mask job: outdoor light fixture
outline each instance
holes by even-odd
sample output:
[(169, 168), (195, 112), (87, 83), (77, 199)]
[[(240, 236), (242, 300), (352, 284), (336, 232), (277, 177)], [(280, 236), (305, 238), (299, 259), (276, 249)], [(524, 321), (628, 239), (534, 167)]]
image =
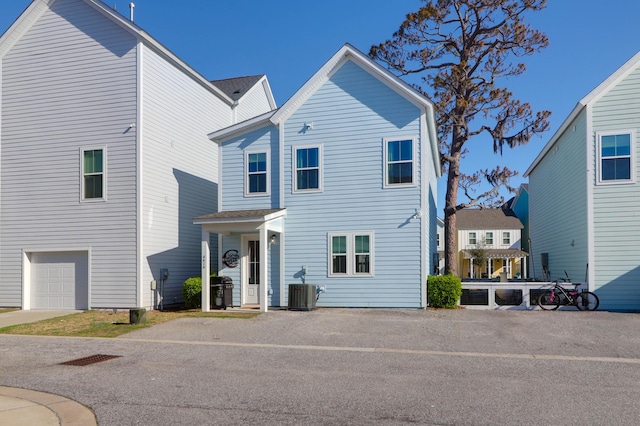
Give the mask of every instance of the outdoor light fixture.
[(276, 244), (277, 238), (275, 234), (272, 234), (270, 237), (270, 243), (271, 245)]

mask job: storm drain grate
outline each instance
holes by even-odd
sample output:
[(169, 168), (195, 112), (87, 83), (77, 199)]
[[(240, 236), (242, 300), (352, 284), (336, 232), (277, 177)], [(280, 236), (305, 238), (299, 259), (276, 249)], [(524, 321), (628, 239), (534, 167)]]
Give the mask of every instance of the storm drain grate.
[(84, 366), (100, 362), (106, 361), (112, 359), (121, 357), (122, 356), (112, 355), (96, 354), (98, 355), (94, 355), (78, 359), (60, 363), (60, 365)]

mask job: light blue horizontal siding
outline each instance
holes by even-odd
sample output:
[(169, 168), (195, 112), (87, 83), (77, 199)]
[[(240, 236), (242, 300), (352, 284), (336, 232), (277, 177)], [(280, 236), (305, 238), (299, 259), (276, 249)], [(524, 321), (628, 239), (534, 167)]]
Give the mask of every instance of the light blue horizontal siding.
[[(285, 284), (298, 283), (301, 265), (308, 265), (307, 283), (327, 286), (327, 292), (320, 297), (319, 306), (384, 307), (419, 307), (421, 295), (421, 254), (426, 242), (422, 241), (421, 221), (407, 221), (421, 205), (420, 186), (405, 188), (383, 189), (383, 137), (418, 136), (420, 132), (420, 110), (349, 60), (309, 99), (285, 123), (284, 172), (284, 192), (287, 211), (285, 255)], [(374, 231), (374, 277), (329, 278), (327, 234), (336, 231)], [(322, 144), (323, 149), (324, 180), (322, 193), (292, 194), (292, 145)], [(303, 134), (302, 125), (313, 121), (313, 128)], [(419, 161), (422, 153), (419, 149), (415, 161)]]
[[(241, 210), (277, 208), (279, 203), (279, 169), (278, 165), (279, 157), (278, 130), (275, 126), (268, 126), (248, 133), (240, 137), (224, 142), (222, 152), (222, 183), (223, 187), (222, 196), (222, 209), (226, 211)], [(245, 176), (244, 153), (247, 149), (253, 151), (263, 149), (270, 151), (270, 162), (269, 166), (270, 171), (271, 187), (270, 195), (260, 196), (245, 196)]]
[[(640, 265), (638, 258), (640, 235), (640, 184), (638, 183), (640, 166), (640, 121), (640, 70), (634, 70), (594, 104), (593, 111), (593, 132), (612, 131), (635, 131), (635, 177), (636, 183), (620, 185), (595, 185), (593, 191), (595, 283), (594, 287), (601, 300), (601, 305), (604, 309), (621, 310), (640, 310)], [(594, 139), (593, 148), (595, 155), (597, 147)], [(595, 165), (594, 170), (599, 171), (599, 165)]]
[(588, 178), (585, 171), (587, 159), (586, 114), (584, 110), (574, 121), (529, 176), (529, 189), (530, 235), (532, 242), (530, 249), (530, 264), (536, 268), (533, 272), (534, 277), (542, 278), (541, 253), (549, 253), (549, 261), (550, 279), (563, 278), (565, 269), (574, 281), (584, 281), (588, 261), (587, 186)]
[[(136, 123), (136, 39), (80, 0), (58, 0), (51, 7), (2, 59), (1, 165), (0, 172), (2, 208), (0, 214), (0, 306), (21, 306), (22, 249), (37, 251), (59, 250), (70, 247), (91, 248), (91, 307), (136, 306), (136, 238), (135, 131), (125, 132), (130, 123)], [(107, 151), (107, 202), (80, 204), (80, 147), (105, 146)]]

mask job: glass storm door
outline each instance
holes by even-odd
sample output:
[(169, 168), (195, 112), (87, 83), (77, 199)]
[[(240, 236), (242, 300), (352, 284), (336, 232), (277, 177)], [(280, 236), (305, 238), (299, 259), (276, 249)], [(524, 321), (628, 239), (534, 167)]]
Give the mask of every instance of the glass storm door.
[(244, 304), (259, 304), (260, 302), (259, 296), (261, 279), (260, 274), (260, 240), (254, 237), (249, 237), (245, 242), (245, 247), (246, 252), (243, 275), (244, 279)]

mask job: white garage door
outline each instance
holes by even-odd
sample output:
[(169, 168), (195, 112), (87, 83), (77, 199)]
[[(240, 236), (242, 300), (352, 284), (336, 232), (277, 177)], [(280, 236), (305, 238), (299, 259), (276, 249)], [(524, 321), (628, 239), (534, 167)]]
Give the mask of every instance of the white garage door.
[(31, 257), (31, 303), (32, 309), (88, 309), (88, 252), (63, 252), (61, 253), (33, 253)]

